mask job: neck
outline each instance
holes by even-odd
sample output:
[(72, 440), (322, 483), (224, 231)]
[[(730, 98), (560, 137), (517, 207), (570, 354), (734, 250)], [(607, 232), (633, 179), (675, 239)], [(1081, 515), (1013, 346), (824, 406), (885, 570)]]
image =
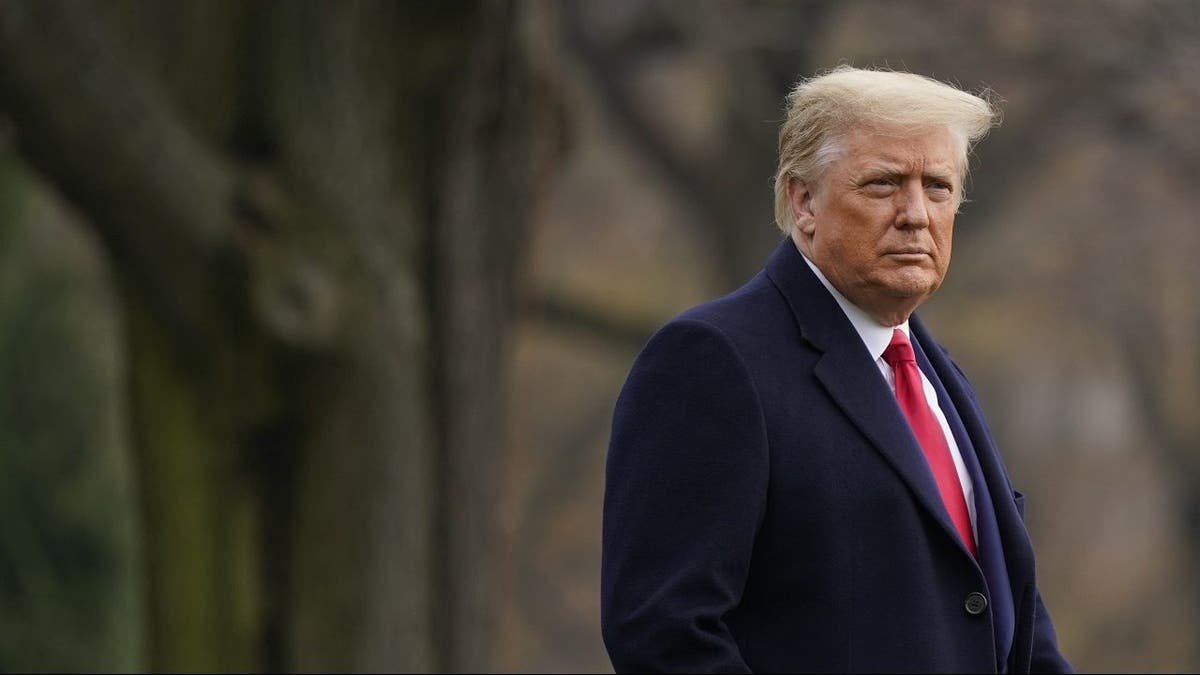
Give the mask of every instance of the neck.
[(910, 307), (907, 303), (904, 307), (898, 308), (891, 306), (883, 308), (874, 308), (856, 303), (865, 312), (882, 325), (889, 327), (895, 327), (900, 325), (909, 320), (912, 313), (916, 308), (919, 303), (911, 303)]

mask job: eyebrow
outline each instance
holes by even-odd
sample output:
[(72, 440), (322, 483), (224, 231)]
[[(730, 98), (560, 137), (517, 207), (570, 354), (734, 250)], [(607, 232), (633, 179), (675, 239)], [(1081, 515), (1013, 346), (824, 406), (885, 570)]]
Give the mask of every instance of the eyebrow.
[[(874, 162), (859, 167), (860, 173), (878, 173), (889, 176), (902, 176), (910, 173), (901, 163), (883, 162)], [(922, 174), (923, 178), (930, 178), (951, 181), (958, 176), (952, 168), (942, 165), (937, 165), (930, 167), (926, 167)]]

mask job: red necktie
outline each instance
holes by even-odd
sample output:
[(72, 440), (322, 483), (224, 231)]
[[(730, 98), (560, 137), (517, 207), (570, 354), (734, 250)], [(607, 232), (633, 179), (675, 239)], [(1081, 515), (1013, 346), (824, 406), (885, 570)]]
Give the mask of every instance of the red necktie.
[(898, 328), (893, 334), (891, 342), (883, 354), (883, 358), (893, 369), (897, 399), (923, 451), (934, 476), (944, 504), (962, 540), (973, 556), (977, 553), (969, 514), (959, 478), (944, 432), (928, 403), (925, 396), (920, 372), (915, 361), (913, 349), (906, 335)]

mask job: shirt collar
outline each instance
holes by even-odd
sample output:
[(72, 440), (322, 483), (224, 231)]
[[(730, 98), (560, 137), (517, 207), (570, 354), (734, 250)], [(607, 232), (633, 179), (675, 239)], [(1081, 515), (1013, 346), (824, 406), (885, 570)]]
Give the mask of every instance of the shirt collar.
[(898, 329), (909, 337), (909, 322), (906, 320), (899, 325), (892, 327), (882, 325), (860, 308), (851, 302), (833, 286), (818, 268), (801, 252), (801, 256), (809, 267), (834, 298), (854, 327), (873, 359), (877, 361), (882, 357), (883, 353), (890, 344), (894, 329)]

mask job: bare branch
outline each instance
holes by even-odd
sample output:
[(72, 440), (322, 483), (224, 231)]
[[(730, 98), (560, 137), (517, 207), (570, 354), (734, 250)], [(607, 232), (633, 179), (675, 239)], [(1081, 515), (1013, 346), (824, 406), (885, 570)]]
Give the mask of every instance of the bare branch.
[(639, 321), (586, 305), (563, 295), (548, 294), (530, 301), (523, 306), (522, 313), (527, 317), (539, 319), (564, 328), (580, 332), (616, 346), (635, 352), (639, 351), (658, 326), (652, 323)]

